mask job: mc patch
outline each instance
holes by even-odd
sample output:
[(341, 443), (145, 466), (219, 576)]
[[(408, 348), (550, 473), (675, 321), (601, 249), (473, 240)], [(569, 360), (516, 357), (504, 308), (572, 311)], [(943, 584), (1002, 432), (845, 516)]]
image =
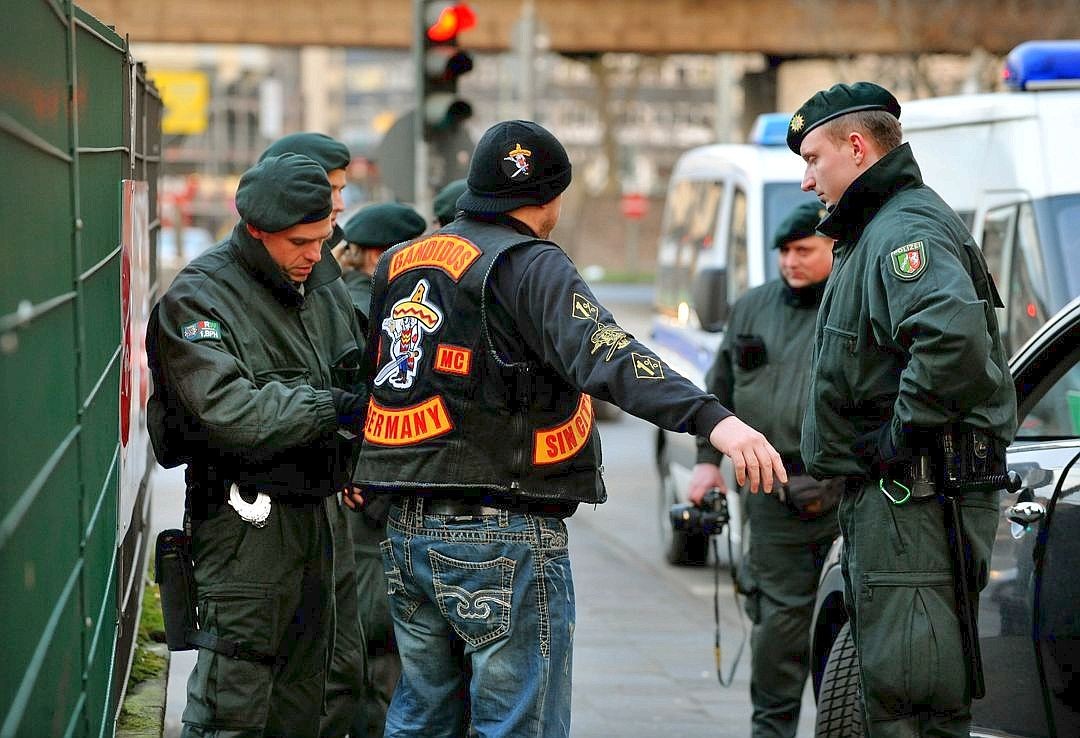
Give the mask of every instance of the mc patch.
[(890, 252), (890, 262), (895, 276), (902, 280), (909, 281), (918, 278), (925, 270), (927, 262), (926, 253), (924, 242), (920, 240), (905, 245)]
[(220, 324), (218, 321), (204, 320), (200, 320), (184, 325), (181, 330), (182, 337), (189, 341), (196, 342), (201, 340), (210, 339), (221, 340)]

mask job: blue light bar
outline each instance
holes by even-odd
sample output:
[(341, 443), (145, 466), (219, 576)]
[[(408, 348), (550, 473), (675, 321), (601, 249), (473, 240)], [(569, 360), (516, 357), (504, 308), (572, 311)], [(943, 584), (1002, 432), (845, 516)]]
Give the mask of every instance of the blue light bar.
[(786, 146), (786, 136), (791, 117), (791, 113), (769, 113), (759, 115), (756, 119), (751, 131), (749, 138), (750, 143), (767, 146)]
[(1005, 82), (1010, 88), (1024, 90), (1069, 87), (1080, 87), (1080, 40), (1068, 40), (1064, 41), (1032, 41), (1021, 44), (1012, 50), (1006, 59), (1002, 74)]

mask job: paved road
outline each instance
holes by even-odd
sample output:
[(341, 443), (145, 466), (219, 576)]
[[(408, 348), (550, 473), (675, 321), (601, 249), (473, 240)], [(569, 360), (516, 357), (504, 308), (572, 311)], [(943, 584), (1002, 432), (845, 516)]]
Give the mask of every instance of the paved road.
[[(577, 596), (572, 735), (576, 738), (658, 738), (732, 738), (749, 735), (749, 648), (739, 664), (732, 688), (720, 688), (713, 659), (712, 568), (673, 568), (662, 561), (656, 510), (657, 478), (653, 462), (654, 430), (651, 425), (625, 414), (601, 424), (609, 499), (604, 505), (582, 509), (570, 520), (571, 554)], [(646, 340), (651, 287), (619, 286), (598, 289), (599, 299), (611, 308), (626, 329)], [(177, 525), (182, 503), (182, 473), (160, 469), (155, 479), (155, 529)], [(721, 613), (722, 645), (725, 671), (735, 653), (743, 622), (732, 598), (727, 571), (721, 571)], [(178, 736), (186, 675), (193, 663), (189, 653), (174, 654), (170, 672), (166, 736)], [(808, 689), (799, 728), (799, 738), (812, 736), (813, 702)]]

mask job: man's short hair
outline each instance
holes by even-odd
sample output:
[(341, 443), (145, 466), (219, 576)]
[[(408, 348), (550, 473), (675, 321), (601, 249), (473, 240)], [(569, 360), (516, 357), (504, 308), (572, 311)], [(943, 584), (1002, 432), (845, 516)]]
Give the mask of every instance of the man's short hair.
[(826, 135), (836, 143), (843, 142), (851, 131), (860, 131), (873, 141), (883, 155), (900, 145), (902, 141), (902, 130), (899, 120), (890, 113), (883, 110), (865, 110), (847, 114), (822, 124)]

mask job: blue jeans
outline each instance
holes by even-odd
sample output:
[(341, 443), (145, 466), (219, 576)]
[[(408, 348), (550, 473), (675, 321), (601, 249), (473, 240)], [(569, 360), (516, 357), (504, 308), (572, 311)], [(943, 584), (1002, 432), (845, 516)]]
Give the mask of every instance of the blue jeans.
[(485, 738), (528, 736), (534, 738), (569, 736), (573, 634), (575, 622), (574, 594), (564, 522), (558, 518), (506, 512), (479, 516), (424, 515), (424, 500), (417, 497), (391, 509), (382, 553), (396, 638), (402, 661), (402, 674), (387, 715), (385, 738), (460, 738), (471, 721), (472, 734)]

